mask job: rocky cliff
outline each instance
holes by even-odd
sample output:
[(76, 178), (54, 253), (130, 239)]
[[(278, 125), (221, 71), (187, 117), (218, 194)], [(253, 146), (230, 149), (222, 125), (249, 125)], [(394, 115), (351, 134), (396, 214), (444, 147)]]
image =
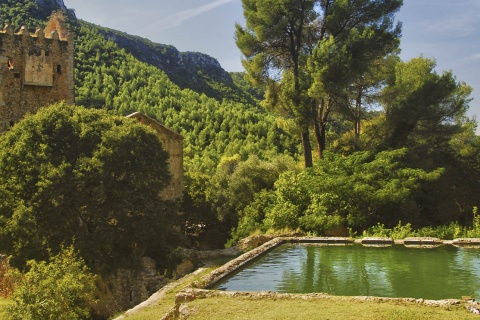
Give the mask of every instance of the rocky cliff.
[[(208, 96), (221, 100), (227, 94), (232, 97), (242, 97), (246, 94), (240, 90), (234, 83), (230, 74), (222, 68), (218, 61), (214, 58), (205, 54), (197, 52), (181, 52), (171, 45), (159, 44), (144, 38), (127, 34), (127, 33), (98, 26), (95, 26), (103, 36), (113, 42), (120, 48), (131, 54), (139, 60), (154, 66), (160, 69), (166, 73), (172, 81), (182, 88), (187, 88), (197, 92), (204, 93)], [(74, 10), (67, 8), (62, 0), (35, 0), (39, 7), (39, 11), (45, 15), (44, 19), (49, 16), (52, 11), (61, 10), (65, 12), (69, 18), (76, 21)], [(252, 99), (247, 95), (243, 100)]]
[(141, 61), (157, 67), (167, 73), (171, 80), (183, 88), (188, 88), (195, 89), (204, 86), (209, 86), (209, 82), (217, 82), (229, 85), (233, 85), (232, 79), (229, 73), (222, 68), (218, 61), (214, 58), (205, 54), (196, 52), (180, 52), (174, 47), (169, 45), (154, 43), (147, 39), (130, 35), (126, 33), (106, 28), (100, 28), (100, 32), (108, 39), (127, 51)]
[(64, 3), (63, 0), (35, 0), (36, 3), (42, 8), (46, 10), (51, 9), (58, 10), (67, 11), (67, 8)]

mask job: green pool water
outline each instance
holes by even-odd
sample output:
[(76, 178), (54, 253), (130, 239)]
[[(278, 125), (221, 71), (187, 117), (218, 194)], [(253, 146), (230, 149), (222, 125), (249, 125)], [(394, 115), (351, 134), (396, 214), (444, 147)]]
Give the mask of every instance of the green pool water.
[(435, 248), (408, 248), (402, 245), (395, 245), (388, 247), (365, 247), (361, 245), (332, 246), (304, 244), (285, 244), (273, 250), (219, 284), (215, 289), (231, 291), (263, 291), (267, 290), (285, 293), (305, 293), (322, 292), (334, 295), (394, 297), (435, 299), (461, 299), (464, 295), (480, 299), (480, 249), (462, 248), (446, 245)]

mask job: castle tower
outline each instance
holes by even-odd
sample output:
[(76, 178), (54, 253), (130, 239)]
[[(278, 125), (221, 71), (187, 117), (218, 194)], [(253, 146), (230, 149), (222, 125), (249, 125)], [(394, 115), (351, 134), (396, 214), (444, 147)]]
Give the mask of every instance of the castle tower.
[(40, 108), (61, 101), (74, 104), (74, 43), (73, 34), (67, 30), (62, 13), (53, 13), (45, 29), (38, 28), (35, 33), (30, 33), (24, 26), (15, 34), (11, 26), (7, 25), (0, 33), (0, 133), (6, 131), (28, 113), (34, 113)]

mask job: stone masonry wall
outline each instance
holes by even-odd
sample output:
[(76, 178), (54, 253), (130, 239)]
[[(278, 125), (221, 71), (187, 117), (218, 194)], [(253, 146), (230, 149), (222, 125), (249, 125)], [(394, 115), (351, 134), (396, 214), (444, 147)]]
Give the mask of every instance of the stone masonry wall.
[(153, 119), (139, 112), (136, 112), (126, 117), (132, 118), (145, 125), (152, 127), (157, 133), (163, 145), (164, 150), (169, 153), (169, 165), (172, 178), (169, 184), (161, 193), (162, 198), (170, 200), (175, 200), (181, 198), (183, 193), (183, 180), (184, 176), (183, 163), (183, 137), (179, 134), (162, 125)]
[(0, 33), (0, 133), (6, 131), (28, 113), (35, 113), (39, 108), (56, 102), (63, 101), (74, 104), (74, 47), (73, 34), (69, 33), (63, 21), (61, 14), (53, 14), (45, 29), (38, 28), (33, 34), (23, 26), (16, 34), (9, 24)]

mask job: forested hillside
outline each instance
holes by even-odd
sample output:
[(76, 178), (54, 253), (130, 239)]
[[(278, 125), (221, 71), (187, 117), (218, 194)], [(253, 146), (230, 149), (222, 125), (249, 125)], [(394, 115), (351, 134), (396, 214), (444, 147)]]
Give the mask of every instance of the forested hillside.
[[(419, 227), (444, 225), (456, 221), (465, 225), (472, 224), (472, 208), (478, 204), (480, 185), (479, 139), (474, 133), (476, 122), (466, 117), (470, 87), (457, 81), (451, 73), (436, 74), (434, 61), (421, 57), (403, 63), (396, 54), (400, 31), (392, 27), (389, 19), (383, 20), (383, 36), (370, 38), (354, 28), (336, 42), (321, 38), (322, 47), (312, 49), (311, 63), (303, 67), (296, 88), (303, 90), (295, 100), (309, 103), (313, 109), (295, 109), (289, 101), (295, 94), (290, 83), (293, 75), (286, 70), (280, 82), (258, 80), (254, 69), (247, 69), (249, 79), (261, 86), (255, 88), (240, 74), (227, 74), (213, 58), (201, 54), (181, 53), (172, 47), (78, 20), (70, 10), (69, 25), (76, 35), (76, 104), (92, 108), (101, 108), (120, 115), (141, 111), (184, 136), (185, 184), (183, 227), (186, 233), (210, 246), (221, 246), (229, 239), (247, 235), (256, 230), (296, 228), (316, 234), (347, 229), (360, 232), (380, 223), (392, 228), (400, 221)], [(16, 29), (24, 22), (31, 29), (47, 19), (46, 7), (39, 7), (34, 0), (7, 1), (2, 4), (1, 20), (12, 22)], [(314, 170), (303, 170), (299, 161), (306, 150), (314, 150), (318, 144), (318, 155), (313, 157)], [(242, 49), (253, 31), (238, 29), (238, 45)], [(339, 16), (324, 30), (334, 30), (344, 17)], [(371, 49), (366, 48), (367, 41), (374, 41)], [(369, 171), (372, 176), (362, 176)]]
[(175, 85), (163, 71), (153, 66), (140, 62), (131, 55), (120, 49), (112, 42), (104, 38), (95, 26), (80, 21), (79, 25), (76, 49), (77, 55), (76, 82), (76, 104), (92, 107), (105, 107), (123, 115), (138, 111), (143, 112), (183, 135), (185, 139), (185, 154), (187, 161), (199, 156), (203, 161), (217, 163), (223, 155), (241, 154), (245, 160), (249, 154), (258, 154), (262, 157), (287, 151), (294, 156), (297, 152), (293, 138), (278, 127), (274, 116), (261, 109), (258, 105), (241, 103), (226, 99), (219, 101), (204, 94), (187, 89), (182, 89)]

